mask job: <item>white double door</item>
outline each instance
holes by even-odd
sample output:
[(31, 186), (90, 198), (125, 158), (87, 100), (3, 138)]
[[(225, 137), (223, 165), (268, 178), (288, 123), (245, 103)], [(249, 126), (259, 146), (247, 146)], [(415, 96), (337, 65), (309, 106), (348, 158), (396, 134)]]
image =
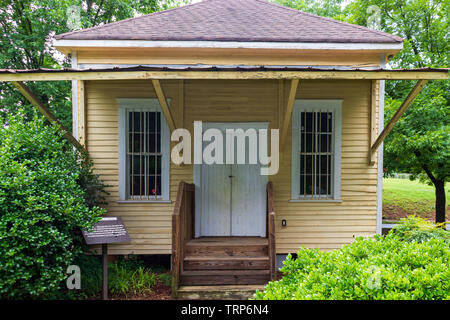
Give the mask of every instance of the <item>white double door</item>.
[[(260, 164), (248, 164), (249, 141), (246, 141), (246, 164), (237, 164), (237, 152), (234, 152), (235, 156), (234, 164), (224, 164), (198, 165), (193, 175), (196, 182), (196, 236), (266, 236), (266, 194), (267, 176), (261, 175)], [(225, 133), (226, 129), (241, 128), (245, 131), (249, 128), (260, 129), (267, 129), (267, 124), (263, 123), (209, 123), (202, 129), (216, 128)], [(224, 144), (227, 142), (224, 135)]]

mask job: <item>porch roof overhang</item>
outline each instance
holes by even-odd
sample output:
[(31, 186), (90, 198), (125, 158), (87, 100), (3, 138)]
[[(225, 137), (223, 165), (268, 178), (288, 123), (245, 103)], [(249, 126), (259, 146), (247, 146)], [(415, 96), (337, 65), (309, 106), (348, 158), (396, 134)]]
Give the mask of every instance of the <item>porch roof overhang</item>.
[(449, 78), (449, 68), (396, 69), (394, 70), (375, 68), (327, 67), (291, 66), (256, 66), (246, 65), (232, 66), (210, 65), (140, 65), (141, 66), (79, 69), (33, 69), (29, 70), (7, 69), (0, 69), (0, 81), (53, 81), (76, 80), (122, 80), (155, 79), (161, 80), (168, 79), (270, 79), (335, 80), (443, 80)]
[[(281, 141), (280, 148), (282, 149), (287, 137), (295, 95), (300, 80), (372, 80), (372, 101), (370, 106), (371, 118), (370, 138), (368, 148), (368, 162), (370, 166), (375, 163), (374, 156), (378, 148), (400, 118), (424, 87), (429, 80), (447, 80), (449, 76), (449, 68), (397, 69), (393, 70), (377, 68), (378, 69), (341, 67), (275, 66), (250, 66), (164, 65), (148, 65), (141, 66), (81, 69), (47, 69), (25, 70), (0, 69), (0, 82), (10, 82), (42, 113), (51, 121), (58, 121), (50, 112), (28, 88), (23, 81), (27, 81), (114, 80), (151, 80), (165, 116), (168, 120), (171, 131), (176, 129), (165, 95), (159, 80), (180, 79), (213, 79), (268, 79), (291, 80), (291, 84), (281, 134)], [(374, 89), (376, 80), (417, 80), (416, 84), (404, 101), (379, 135), (375, 137), (375, 100)], [(85, 149), (65, 128), (62, 128), (67, 139), (79, 149)]]

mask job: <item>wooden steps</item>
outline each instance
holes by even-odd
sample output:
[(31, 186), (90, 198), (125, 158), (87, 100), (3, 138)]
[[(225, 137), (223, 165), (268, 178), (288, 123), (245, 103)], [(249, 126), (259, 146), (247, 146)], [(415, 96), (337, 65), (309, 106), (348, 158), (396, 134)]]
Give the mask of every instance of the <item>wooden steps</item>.
[(207, 237), (190, 240), (186, 244), (182, 271), (180, 277), (181, 285), (262, 285), (267, 283), (270, 279), (270, 263), (268, 253), (268, 242), (266, 238), (250, 237)]
[(256, 290), (263, 290), (265, 286), (259, 285), (231, 285), (201, 286), (181, 286), (178, 290), (178, 298), (185, 299), (205, 299), (228, 300), (247, 300), (253, 296)]
[(270, 277), (270, 273), (269, 270), (198, 270), (194, 271), (184, 271), (181, 275), (181, 283), (184, 285), (216, 285), (223, 284), (221, 285), (244, 284), (264, 284), (268, 282)]
[(194, 256), (189, 256), (184, 259), (184, 270), (219, 270), (260, 269), (269, 269), (269, 256), (253, 256), (249, 257), (239, 256), (230, 257), (216, 256)]

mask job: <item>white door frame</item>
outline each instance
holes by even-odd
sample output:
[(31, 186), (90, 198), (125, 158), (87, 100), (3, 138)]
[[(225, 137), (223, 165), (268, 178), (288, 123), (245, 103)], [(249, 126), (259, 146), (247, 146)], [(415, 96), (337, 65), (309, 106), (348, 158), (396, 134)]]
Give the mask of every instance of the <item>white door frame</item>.
[[(200, 237), (201, 224), (202, 206), (202, 190), (201, 185), (202, 177), (201, 170), (202, 164), (193, 164), (193, 182), (195, 186), (195, 210), (194, 237)], [(216, 128), (225, 127), (230, 129), (234, 129), (241, 128), (245, 130), (249, 128), (260, 129), (269, 129), (269, 122), (202, 122), (202, 135), (204, 131), (211, 128)], [(268, 176), (262, 176), (266, 179), (265, 183), (267, 184)], [(226, 143), (226, 139), (224, 137), (224, 143)], [(224, 160), (226, 156), (224, 153)], [(203, 153), (203, 146), (202, 151)]]

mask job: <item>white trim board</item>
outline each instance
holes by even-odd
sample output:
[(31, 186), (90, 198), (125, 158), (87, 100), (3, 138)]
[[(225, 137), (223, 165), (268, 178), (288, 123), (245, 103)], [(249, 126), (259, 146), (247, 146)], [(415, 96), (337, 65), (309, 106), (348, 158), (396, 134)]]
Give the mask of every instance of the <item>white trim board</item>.
[[(161, 113), (161, 146), (162, 160), (161, 167), (162, 185), (161, 196), (156, 199), (145, 199), (141, 201), (147, 202), (152, 201), (156, 202), (159, 200), (162, 202), (166, 202), (170, 200), (170, 131), (166, 120), (160, 106), (158, 99), (126, 98), (117, 98), (119, 117), (118, 115), (119, 139), (119, 174), (118, 178), (119, 196), (119, 203), (135, 203), (140, 200), (132, 199), (127, 199), (127, 178), (126, 157), (127, 135), (126, 131), (127, 123), (127, 111), (131, 110), (142, 111), (157, 111)], [(167, 99), (169, 105), (170, 107), (170, 99)]]
[(323, 201), (332, 200), (339, 201), (341, 198), (341, 159), (342, 125), (342, 106), (343, 100), (339, 99), (326, 99), (322, 100), (316, 99), (295, 99), (292, 115), (292, 127), (291, 182), (291, 200), (297, 202), (314, 200), (319, 202), (323, 199), (316, 197), (309, 197), (305, 198), (299, 196), (300, 192), (300, 184), (298, 183), (300, 175), (299, 161), (300, 141), (299, 142), (301, 124), (299, 118), (300, 112), (306, 111), (315, 112), (320, 111), (333, 113), (333, 163), (332, 167), (333, 171), (332, 192), (331, 190), (332, 198), (324, 198)]
[(299, 42), (250, 42), (228, 41), (160, 41), (138, 40), (68, 40), (62, 39), (53, 41), (53, 47), (97, 47), (112, 48), (116, 47), (121, 48), (207, 48), (236, 49), (240, 48), (247, 49), (289, 49), (312, 50), (401, 50), (403, 47), (403, 43), (327, 43)]
[[(377, 194), (376, 217), (376, 233), (382, 235), (382, 203), (383, 181), (383, 157), (384, 145), (385, 144), (381, 143), (378, 149), (377, 178)], [(384, 115), (385, 93), (385, 80), (379, 80), (379, 106), (378, 115), (379, 119), (378, 128), (378, 135), (384, 128)], [(383, 53), (380, 57), (380, 67), (385, 69), (385, 56)]]

